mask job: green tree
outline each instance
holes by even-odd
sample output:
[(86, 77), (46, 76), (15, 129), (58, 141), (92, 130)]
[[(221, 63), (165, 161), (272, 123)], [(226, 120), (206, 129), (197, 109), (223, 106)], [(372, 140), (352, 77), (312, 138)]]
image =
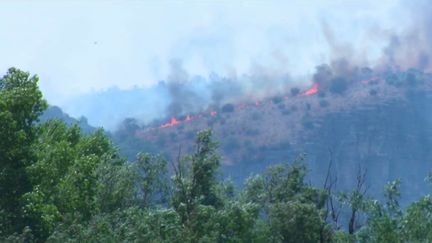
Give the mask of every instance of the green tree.
[(242, 196), (242, 200), (260, 205), (261, 211), (265, 226), (260, 222), (261, 228), (256, 230), (261, 231), (269, 241), (276, 242), (329, 242), (331, 239), (331, 229), (324, 219), (324, 207), (327, 196), (324, 190), (317, 189), (305, 183), (306, 168), (302, 162), (305, 158), (301, 156), (290, 165), (286, 164), (278, 165), (269, 167), (262, 176), (255, 176), (248, 179)]
[(35, 139), (36, 130), (34, 124), (42, 112), (46, 109), (47, 105), (46, 101), (42, 99), (42, 94), (38, 88), (38, 77), (11, 67), (5, 76), (0, 79), (0, 196), (0, 235), (6, 235), (16, 232), (21, 232), (25, 223), (22, 214), (20, 200), (23, 194), (31, 190), (31, 186), (25, 168), (35, 162), (35, 157), (31, 149), (31, 146)]
[(400, 190), (400, 181), (396, 180), (388, 183), (385, 187), (385, 202), (381, 203), (376, 200), (368, 200), (365, 204), (365, 210), (367, 214), (367, 224), (359, 230), (357, 237), (362, 242), (403, 242), (403, 236), (401, 233), (401, 227), (403, 212), (399, 206)]
[(175, 169), (175, 174), (173, 178), (174, 188), (172, 204), (176, 211), (180, 214), (182, 221), (185, 225), (186, 229), (192, 235), (196, 234), (200, 226), (199, 215), (206, 212), (205, 207), (199, 207), (200, 205), (205, 206), (213, 207), (220, 207), (222, 202), (217, 192), (218, 185), (216, 179), (216, 175), (220, 162), (220, 158), (216, 153), (217, 144), (212, 141), (212, 134), (211, 130), (205, 130), (198, 133), (196, 141), (196, 151), (192, 155), (187, 156), (183, 159), (178, 161), (178, 164)]
[[(123, 167), (125, 161), (120, 159), (105, 134), (100, 130), (88, 135), (83, 134), (78, 126), (67, 127), (64, 122), (52, 120), (38, 126), (37, 139), (32, 146), (36, 158), (35, 162), (26, 168), (33, 189), (23, 195), (22, 203), (27, 224), (31, 228), (37, 239), (41, 241), (50, 235), (58, 223), (66, 219), (77, 220), (89, 220), (91, 216), (100, 211), (119, 206), (120, 202), (127, 200), (130, 190), (117, 189), (120, 180), (128, 185), (133, 184), (125, 182), (131, 176), (126, 176), (124, 181), (119, 179), (119, 174), (126, 175), (127, 167)], [(116, 180), (114, 184), (112, 180)]]
[(168, 198), (169, 182), (167, 167), (167, 161), (159, 156), (154, 156), (147, 153), (141, 153), (137, 155), (137, 160), (133, 162), (132, 167), (134, 179), (134, 183), (136, 183), (136, 190), (135, 196), (138, 204), (142, 207), (149, 207), (159, 205), (167, 202)]

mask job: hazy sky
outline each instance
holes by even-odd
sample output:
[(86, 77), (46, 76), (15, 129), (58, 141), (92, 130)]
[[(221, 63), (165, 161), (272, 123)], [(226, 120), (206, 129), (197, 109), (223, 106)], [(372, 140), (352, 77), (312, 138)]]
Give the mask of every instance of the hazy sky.
[(76, 1), (25, 1), (16, 0), (0, 2), (0, 30), (0, 70), (4, 73), (8, 67), (14, 66), (40, 76), (42, 89), (50, 103), (66, 107), (73, 106), (67, 102), (72, 98), (86, 93), (103, 90), (115, 86), (126, 89), (136, 86), (149, 86), (168, 76), (170, 60), (176, 59), (181, 60), (185, 69), (192, 74), (206, 75), (211, 72), (227, 75), (249, 73), (257, 65), (284, 70), (301, 79), (307, 79), (317, 64), (325, 62), (333, 55), (338, 55), (338, 48), (328, 44), (331, 34), (338, 44), (348, 50), (353, 48), (357, 51), (352, 55), (368, 56), (367, 60), (373, 61), (385, 43), (378, 34), (372, 33), (387, 30), (396, 31), (408, 23), (402, 4), (395, 0), (329, 1), (203, 1)]

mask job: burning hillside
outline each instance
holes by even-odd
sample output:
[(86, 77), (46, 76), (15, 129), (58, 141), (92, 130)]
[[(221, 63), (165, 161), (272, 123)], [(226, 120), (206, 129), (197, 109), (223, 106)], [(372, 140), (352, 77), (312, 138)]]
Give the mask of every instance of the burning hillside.
[[(179, 119), (175, 117), (171, 117), (170, 121), (159, 126), (159, 128), (166, 128), (181, 124), (185, 122), (194, 121), (194, 120), (206, 118), (206, 114), (198, 114), (193, 116), (191, 115), (186, 115), (183, 119)], [(304, 91), (299, 95), (302, 96), (310, 96), (318, 93), (319, 89), (319, 85), (317, 84), (313, 84), (310, 88)], [(245, 104), (241, 104), (237, 105), (237, 110), (241, 110), (246, 109), (252, 107), (251, 105)], [(258, 107), (264, 105), (269, 105), (272, 103), (270, 102), (256, 101), (255, 103), (255, 107)], [(218, 112), (216, 111), (210, 111), (208, 114), (212, 117), (213, 117), (217, 116)], [(288, 96), (284, 96), (285, 99), (288, 99)]]
[[(184, 153), (192, 150), (193, 140), (197, 131), (207, 128), (213, 129), (215, 136), (220, 142), (226, 168), (243, 168), (241, 174), (237, 171), (234, 176), (240, 180), (251, 173), (272, 163), (288, 160), (301, 152), (308, 152), (312, 164), (311, 170), (319, 176), (319, 171), (323, 170), (328, 160), (329, 151), (335, 154), (342, 173), (352, 174), (355, 167), (354, 163), (343, 164), (343, 161), (359, 160), (368, 160), (371, 167), (387, 175), (385, 180), (391, 178), (392, 173), (382, 171), (388, 171), (390, 167), (383, 167), (379, 164), (371, 165), (372, 161), (399, 161), (399, 156), (410, 161), (409, 156), (393, 150), (396, 136), (400, 136), (397, 141), (410, 141), (414, 144), (432, 139), (432, 107), (425, 103), (427, 98), (432, 105), (432, 79), (430, 75), (414, 70), (403, 72), (392, 72), (363, 78), (353, 79), (348, 85), (337, 78), (330, 82), (316, 83), (306, 90), (261, 99), (257, 102), (224, 105), (214, 110), (192, 114), (180, 118), (172, 118), (169, 122), (158, 126), (165, 129), (150, 129), (145, 127), (135, 130), (134, 136), (141, 141), (145, 141), (172, 158), (178, 156), (179, 146)], [(422, 157), (421, 151), (414, 150), (414, 154), (425, 161), (432, 161), (432, 154)], [(341, 174), (342, 183), (349, 183), (350, 179)], [(417, 130), (416, 118), (419, 126), (427, 130)], [(395, 162), (395, 169), (403, 161)], [(403, 121), (407, 119), (415, 119), (408, 122)]]

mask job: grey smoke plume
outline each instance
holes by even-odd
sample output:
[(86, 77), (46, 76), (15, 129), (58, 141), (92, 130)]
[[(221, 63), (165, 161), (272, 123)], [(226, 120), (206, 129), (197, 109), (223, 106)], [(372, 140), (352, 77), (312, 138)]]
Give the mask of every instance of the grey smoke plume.
[[(90, 114), (94, 117), (88, 120), (99, 121), (101, 125), (108, 120), (112, 121), (110, 128), (115, 127), (114, 122), (118, 123), (126, 117), (134, 117), (147, 124), (155, 119), (165, 119), (171, 116), (180, 116), (203, 111), (211, 107), (220, 107), (227, 103), (246, 102), (254, 102), (265, 97), (287, 94), (292, 87), (297, 86), (301, 89), (306, 89), (313, 83), (319, 83), (323, 89), (329, 88), (334, 80), (347, 86), (358, 79), (368, 78), (378, 73), (383, 73), (393, 70), (415, 68), (430, 72), (432, 71), (432, 17), (431, 4), (427, 1), (411, 1), (405, 3), (407, 12), (407, 28), (400, 30), (382, 29), (378, 26), (370, 30), (363, 30), (370, 36), (371, 42), (376, 41), (385, 44), (377, 61), (369, 60), (367, 50), (359, 49), (348, 41), (339, 39), (335, 26), (330, 26), (322, 20), (322, 33), (328, 45), (330, 52), (329, 61), (323, 64), (318, 62), (315, 72), (309, 76), (310, 82), (299, 82), (290, 75), (288, 64), (288, 60), (294, 60), (299, 57), (286, 55), (283, 50), (276, 48), (271, 54), (280, 65), (266, 66), (256, 62), (252, 64), (248, 74), (239, 74), (234, 70), (228, 75), (213, 73), (205, 77), (189, 73), (183, 66), (181, 60), (173, 60), (170, 64), (170, 73), (165, 80), (150, 88), (141, 88), (137, 87), (130, 91), (110, 90), (106, 93), (100, 93), (86, 104), (95, 104), (95, 107), (86, 107), (86, 114)], [(108, 116), (108, 111), (115, 111), (116, 117)]]
[(276, 70), (268, 69), (257, 64), (253, 66), (251, 74), (239, 77), (235, 76), (229, 77), (220, 76), (214, 73), (209, 75), (209, 77), (193, 76), (189, 75), (182, 65), (181, 61), (175, 60), (171, 62), (171, 70), (166, 81), (162, 81), (162, 85), (167, 89), (170, 102), (166, 110), (168, 116), (177, 116), (186, 115), (192, 112), (199, 112), (210, 107), (219, 107), (226, 103), (250, 99), (258, 99), (270, 95), (286, 93), (288, 87), (292, 86), (291, 79), (287, 73), (280, 70)]
[(432, 6), (430, 1), (420, 0), (418, 1), (405, 1), (404, 3), (408, 12), (407, 18), (403, 21), (409, 23), (409, 27), (398, 33), (390, 30), (377, 30), (381, 35), (387, 39), (388, 45), (383, 49), (381, 61), (376, 66), (381, 69), (392, 68), (405, 70), (411, 68), (415, 68), (430, 72), (432, 71), (432, 64), (431, 60), (432, 50)]

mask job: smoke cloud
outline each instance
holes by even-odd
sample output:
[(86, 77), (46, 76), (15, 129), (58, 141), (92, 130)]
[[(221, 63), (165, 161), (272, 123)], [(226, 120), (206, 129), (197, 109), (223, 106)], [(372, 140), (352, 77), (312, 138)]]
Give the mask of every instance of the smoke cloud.
[[(327, 88), (335, 81), (348, 85), (355, 80), (369, 78), (378, 73), (415, 68), (428, 72), (432, 72), (432, 27), (432, 8), (427, 1), (403, 2), (406, 12), (406, 25), (400, 29), (388, 29), (375, 25), (368, 29), (363, 29), (368, 45), (356, 45), (345, 39), (340, 38), (340, 33), (336, 26), (332, 26), (325, 20), (321, 21), (321, 35), (328, 46), (328, 56), (323, 63), (316, 62), (316, 69), (300, 78), (291, 74), (289, 63), (302, 57), (287, 54), (281, 47), (276, 47), (270, 54), (273, 60), (272, 64), (264, 65), (256, 60), (252, 61), (248, 74), (238, 73), (234, 67), (226, 74), (212, 73), (207, 76), (199, 76), (188, 72), (183, 63), (188, 57), (171, 60), (169, 73), (166, 78), (151, 88), (143, 88), (137, 87), (128, 91), (112, 89), (107, 92), (100, 92), (96, 95), (77, 99), (87, 104), (97, 104), (97, 108), (89, 107), (85, 114), (92, 114), (90, 120), (97, 124), (105, 124), (110, 129), (114, 128), (122, 119), (129, 117), (137, 118), (145, 124), (157, 119), (164, 119), (174, 116), (183, 116), (203, 111), (229, 103), (249, 101), (253, 102), (265, 97), (286, 94), (294, 87), (305, 89), (314, 83), (319, 83), (320, 87)], [(116, 111), (116, 117), (109, 117), (102, 112), (112, 109)], [(378, 54), (372, 53), (369, 47), (375, 45), (380, 47)]]

